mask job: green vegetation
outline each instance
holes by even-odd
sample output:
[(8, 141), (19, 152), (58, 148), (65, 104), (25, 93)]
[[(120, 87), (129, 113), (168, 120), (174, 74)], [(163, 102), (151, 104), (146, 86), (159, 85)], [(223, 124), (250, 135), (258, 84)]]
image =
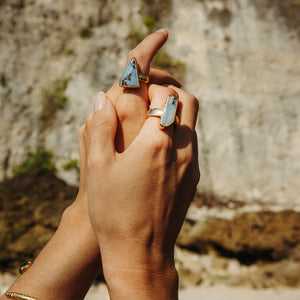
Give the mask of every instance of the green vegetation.
[(185, 63), (179, 60), (175, 60), (168, 54), (162, 50), (159, 50), (155, 56), (152, 63), (152, 66), (156, 68), (165, 70), (171, 74), (180, 81), (184, 82), (184, 76), (186, 68), (186, 67)]
[(15, 227), (14, 227), (11, 229), (10, 236), (11, 241), (13, 241), (17, 239), (21, 234), (21, 230), (20, 232), (19, 229)]
[(47, 123), (51, 120), (52, 120), (56, 113), (59, 109), (63, 109), (68, 101), (70, 99), (66, 96), (65, 91), (67, 88), (70, 79), (68, 77), (67, 79), (63, 79), (57, 80), (54, 84), (53, 88), (49, 89), (44, 89), (43, 92), (44, 97), (43, 108), (41, 115), (41, 119), (40, 117), (42, 123)]
[(4, 74), (1, 74), (0, 81), (0, 83), (2, 87), (6, 87), (7, 83), (7, 82), (6, 78)]
[(53, 98), (54, 103), (55, 103), (61, 108), (63, 108), (65, 106), (69, 99), (68, 98), (65, 94), (65, 91), (68, 85), (69, 79), (62, 79), (64, 80), (59, 80), (57, 81), (52, 94), (50, 94)]
[[(129, 35), (129, 44), (130, 48), (134, 47), (144, 39), (148, 34), (152, 32), (156, 29), (162, 27), (169, 27), (162, 23), (163, 17), (167, 16), (170, 11), (172, 7), (172, 0), (167, 0), (163, 1), (157, 0), (141, 0), (141, 9), (143, 17), (142, 20), (144, 26), (132, 26), (131, 31)], [(179, 60), (175, 60), (165, 52), (163, 50), (159, 50), (153, 60), (152, 65), (154, 67), (163, 69), (170, 73), (174, 76), (183, 82), (186, 66), (183, 62)]]
[(92, 30), (90, 28), (86, 27), (85, 27), (81, 29), (79, 35), (80, 33), (80, 37), (84, 39), (90, 38), (92, 35)]
[(217, 22), (221, 27), (226, 27), (230, 25), (232, 18), (232, 13), (229, 8), (225, 5), (224, 4), (223, 8), (215, 8), (215, 7), (209, 12), (208, 17), (209, 20)]
[(143, 17), (142, 20), (144, 27), (138, 27), (134, 26), (131, 30), (129, 37), (129, 43), (131, 48), (135, 46), (144, 39), (146, 35), (161, 27), (167, 27), (162, 25), (160, 20), (170, 12), (172, 4), (172, 0), (166, 0), (162, 1), (158, 0), (141, 0), (141, 12)]
[(63, 169), (66, 170), (70, 170), (72, 169), (79, 170), (78, 161), (77, 159), (70, 159), (68, 162), (63, 165)]
[(143, 6), (150, 5), (153, 3), (153, 0), (142, 0), (142, 4)]
[(129, 35), (128, 39), (130, 48), (133, 48), (134, 47), (142, 41), (147, 35), (137, 31), (135, 29), (131, 29), (133, 30), (129, 33)]
[(66, 55), (70, 56), (75, 54), (75, 53), (74, 49), (69, 48), (69, 50), (68, 48), (65, 52)]
[(175, 69), (178, 71), (184, 71), (185, 69), (185, 64), (179, 60), (173, 60), (168, 54), (161, 50), (160, 51), (159, 50), (154, 58), (153, 63), (154, 66), (165, 69)]
[(116, 17), (116, 21), (119, 22), (123, 21), (123, 17), (120, 15)]
[(165, 70), (171, 74), (176, 78), (181, 81), (183, 81), (186, 68), (186, 67), (185, 63), (179, 60), (174, 60), (172, 57), (162, 50), (159, 50), (153, 60), (152, 65), (154, 67)]
[(225, 35), (224, 37), (224, 41), (227, 42), (231, 42), (231, 37), (229, 35)]
[(69, 79), (60, 79), (55, 82), (53, 89), (45, 90), (43, 91), (45, 99), (45, 102), (48, 104), (53, 104), (59, 108), (64, 108), (69, 99), (65, 94), (65, 91), (68, 85), (69, 81)]
[(147, 27), (148, 31), (148, 33), (149, 33), (153, 32), (155, 24), (155, 19), (150, 15), (148, 15), (144, 17), (143, 20), (144, 25)]
[(170, 12), (172, 5), (172, 0), (165, 0), (163, 1), (159, 0), (141, 0), (141, 6), (143, 14), (146, 15), (152, 16), (156, 23), (158, 22)]
[(53, 155), (51, 151), (47, 150), (42, 150), (40, 149), (35, 152), (29, 151), (27, 153), (27, 159), (18, 167), (13, 171), (14, 175), (15, 175), (26, 172), (26, 171), (37, 170), (47, 170), (52, 172), (56, 172), (57, 169), (52, 161)]

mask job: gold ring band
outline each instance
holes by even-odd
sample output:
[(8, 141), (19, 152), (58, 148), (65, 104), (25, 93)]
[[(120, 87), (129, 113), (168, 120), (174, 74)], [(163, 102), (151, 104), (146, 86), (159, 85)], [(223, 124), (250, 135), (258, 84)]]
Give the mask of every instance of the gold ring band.
[(138, 76), (139, 80), (147, 84), (149, 83), (149, 76), (141, 73), (139, 73)]
[(26, 262), (20, 266), (19, 271), (19, 272), (21, 275), (25, 272), (31, 267), (32, 263), (31, 261), (28, 261)]
[(177, 115), (176, 115), (178, 103), (178, 98), (174, 96), (170, 95), (169, 95), (166, 102), (164, 110), (163, 110), (159, 108), (153, 108), (148, 111), (148, 117), (158, 117), (162, 120), (160, 120), (159, 129), (163, 129), (170, 126), (174, 123), (179, 125), (179, 119)]
[(148, 117), (152, 116), (159, 117), (161, 118), (163, 114), (164, 111), (162, 109), (158, 108), (152, 108), (154, 109), (150, 109), (148, 112)]

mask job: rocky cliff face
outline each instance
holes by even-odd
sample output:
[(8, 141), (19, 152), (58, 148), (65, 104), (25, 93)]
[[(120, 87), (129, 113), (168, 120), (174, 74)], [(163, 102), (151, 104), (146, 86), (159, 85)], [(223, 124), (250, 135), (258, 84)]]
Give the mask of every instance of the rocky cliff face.
[[(257, 278), (264, 278), (267, 286), (273, 286), (274, 282), (291, 285), (299, 285), (299, 266), (300, 152), (300, 87), (299, 83), (300, 67), (300, 4), (298, 0), (275, 1), (267, 0), (174, 0), (162, 1), (80, 0), (76, 1), (30, 0), (0, 0), (0, 179), (12, 178), (14, 169), (25, 160), (27, 151), (52, 150), (57, 175), (72, 184), (78, 184), (78, 169), (69, 170), (63, 165), (78, 158), (77, 131), (93, 106), (93, 98), (97, 91), (106, 90), (118, 79), (124, 68), (124, 61), (130, 47), (138, 42), (147, 32), (160, 27), (169, 27), (170, 38), (156, 64), (183, 78), (184, 88), (198, 97), (201, 106), (197, 127), (199, 142), (199, 158), (202, 175), (197, 194), (178, 242), (177, 261), (180, 272), (189, 283), (209, 282), (215, 278), (233, 278), (231, 284), (246, 280), (237, 274), (250, 275), (252, 286), (260, 286)], [(31, 229), (27, 220), (26, 231), (11, 240), (21, 251)], [(260, 275), (253, 269), (243, 270), (245, 264), (253, 264), (261, 260), (278, 264), (259, 269)], [(205, 254), (216, 253), (224, 257), (216, 260)], [(28, 198), (19, 196), (16, 205)], [(3, 213), (8, 223), (11, 212)], [(35, 219), (34, 225), (45, 226)], [(3, 195), (7, 180), (1, 186)], [(283, 268), (288, 270), (285, 275), (280, 272)], [(212, 269), (216, 270), (215, 275), (210, 275)], [(11, 182), (18, 189), (13, 178)], [(47, 236), (54, 230), (53, 225)], [(205, 255), (200, 259), (198, 253)], [(252, 261), (244, 261), (245, 257)]]
[[(294, 28), (289, 22), (293, 21), (287, 5), (289, 1), (285, 1), (285, 7), (278, 1), (209, 1), (185, 1), (186, 5), (175, 11), (175, 30), (179, 34), (174, 36), (174, 55), (185, 55), (187, 65), (186, 88), (194, 92), (200, 99), (201, 107), (198, 124), (200, 159), (203, 175), (202, 189), (229, 198), (246, 201), (261, 200), (265, 202), (291, 206), (299, 204), (299, 137), (300, 94), (299, 81), (300, 64), (299, 57), (299, 16), (294, 15)], [(290, 1), (290, 9), (300, 9)]]
[[(1, 25), (0, 36), (1, 47), (0, 66), (1, 83), (0, 154), (0, 178), (12, 176), (12, 170), (24, 160), (26, 151), (38, 148), (53, 149), (59, 176), (75, 184), (79, 177), (62, 170), (61, 165), (71, 158), (78, 158), (76, 133), (92, 106), (93, 98), (98, 90), (107, 90), (118, 78), (124, 66), (124, 60), (130, 44), (135, 44), (134, 34), (145, 34), (150, 24), (144, 21), (145, 13), (152, 18), (152, 28), (163, 26), (170, 28), (170, 39), (164, 50), (175, 60), (180, 60), (186, 67), (184, 82), (185, 88), (199, 97), (201, 107), (198, 124), (200, 159), (202, 174), (199, 192), (216, 195), (226, 200), (231, 199), (249, 202), (256, 200), (291, 208), (299, 204), (300, 146), (299, 117), (300, 113), (299, 96), (300, 51), (299, 34), (299, 3), (295, 1), (283, 1), (215, 0), (211, 1), (179, 0), (167, 1), (160, 11), (159, 3), (144, 1), (38, 1), (13, 0), (0, 2)], [(56, 94), (61, 82), (66, 82), (63, 92), (66, 97), (66, 103), (57, 104)]]
[[(24, 160), (27, 151), (40, 148), (53, 150), (57, 168), (61, 169), (62, 164), (71, 158), (78, 158), (77, 143), (77, 132), (80, 126), (93, 106), (93, 97), (98, 90), (107, 90), (117, 78), (123, 67), (124, 58), (127, 50), (126, 39), (129, 28), (128, 19), (135, 19), (136, 11), (134, 2), (131, 7), (121, 1), (116, 2), (98, 1), (93, 1), (41, 1), (1, 1), (0, 13), (1, 17), (1, 55), (0, 60), (1, 72), (1, 155), (0, 160), (3, 166), (1, 170), (1, 178), (12, 175), (12, 170)], [(64, 96), (69, 101), (60, 102)], [(65, 178), (70, 177), (66, 173)], [(74, 178), (69, 180), (74, 182)]]

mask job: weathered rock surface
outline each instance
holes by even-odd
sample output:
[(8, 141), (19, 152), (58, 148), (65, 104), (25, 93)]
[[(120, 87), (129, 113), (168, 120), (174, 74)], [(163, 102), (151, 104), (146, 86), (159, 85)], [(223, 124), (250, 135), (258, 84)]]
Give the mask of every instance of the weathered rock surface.
[[(226, 284), (232, 286), (248, 286), (254, 288), (272, 288), (280, 286), (287, 286), (296, 287), (300, 285), (300, 241), (299, 236), (300, 224), (299, 213), (291, 211), (267, 212), (242, 212), (230, 216), (226, 219), (218, 217), (216, 212), (211, 216), (204, 211), (208, 206), (196, 207), (199, 203), (195, 201), (192, 205), (187, 219), (178, 238), (175, 254), (176, 266), (179, 273), (181, 287), (196, 285), (205, 285)], [(75, 199), (77, 188), (68, 185), (56, 177), (53, 173), (46, 171), (30, 171), (0, 183), (0, 271), (16, 273), (20, 264), (29, 259), (34, 259), (56, 230), (63, 210)], [(100, 275), (99, 280), (103, 279)]]
[[(300, 91), (299, 86), (300, 64), (299, 19), (300, 7), (298, 1), (202, 0), (166, 1), (170, 7), (155, 26), (164, 26), (170, 29), (170, 39), (165, 48), (172, 57), (186, 64), (185, 88), (199, 97), (201, 108), (197, 127), (199, 139), (199, 154), (202, 176), (199, 191), (246, 202), (258, 200), (287, 209), (299, 206), (300, 149), (299, 103)], [(92, 107), (93, 97), (98, 90), (106, 90), (121, 74), (132, 30), (146, 33), (146, 28), (142, 21), (144, 12), (142, 1), (62, 1), (17, 0), (0, 2), (0, 43), (1, 47), (0, 66), (1, 83), (0, 90), (0, 164), (0, 178), (12, 175), (12, 170), (24, 160), (26, 151), (41, 147), (55, 150), (55, 159), (61, 176), (70, 182), (76, 183), (79, 178), (63, 171), (61, 165), (71, 158), (78, 158), (76, 132)], [(48, 120), (41, 118), (44, 111), (51, 111), (51, 103), (45, 102), (44, 90), (54, 90), (56, 80), (69, 79), (65, 93), (69, 99), (64, 108), (56, 110)], [(87, 29), (89, 38), (82, 39), (79, 33), (82, 28)], [(158, 13), (160, 4), (155, 1), (150, 11)]]
[(45, 171), (34, 171), (21, 174), (10, 180), (3, 181), (0, 185), (0, 268), (1, 272), (8, 271), (16, 272), (21, 263), (27, 260), (35, 257), (52, 236), (58, 226), (63, 210), (75, 199), (77, 192), (77, 188), (68, 185), (56, 177), (53, 173)]
[(299, 80), (300, 70), (299, 15), (300, 7), (292, 1), (183, 1), (174, 1), (172, 17), (175, 21), (172, 27), (173, 34), (167, 48), (175, 57), (183, 57), (187, 65), (185, 88), (198, 96), (200, 103), (198, 126), (200, 158), (200, 164), (203, 176), (199, 188), (202, 192), (211, 193), (228, 198), (249, 201), (259, 200), (292, 208), (299, 203), (300, 131), (299, 121), (300, 111), (300, 95)]
[(231, 219), (225, 219), (212, 216), (208, 216), (203, 220), (196, 221), (187, 219), (182, 229), (181, 234), (178, 239), (178, 244), (183, 247), (193, 250), (199, 253), (207, 253), (209, 249), (213, 249), (224, 256), (235, 257), (245, 264), (250, 264), (258, 260), (271, 261), (281, 260), (290, 256), (296, 246), (300, 246), (300, 212), (296, 212), (289, 210), (276, 212), (267, 211), (253, 212), (246, 212), (237, 214)]
[[(1, 130), (0, 135), (0, 178), (11, 177), (13, 169), (23, 161), (27, 151), (42, 148), (54, 150), (56, 163), (60, 170), (60, 174), (71, 181), (78, 183), (78, 177), (70, 178), (68, 173), (64, 174), (61, 165), (71, 158), (78, 158), (77, 131), (92, 108), (94, 95), (100, 90), (107, 90), (117, 79), (123, 68), (127, 50), (127, 38), (129, 26), (133, 24), (138, 17), (136, 4), (140, 1), (131, 1), (130, 5), (123, 1), (109, 2), (93, 0), (89, 1), (40, 1), (0, 1), (0, 43), (1, 47), (0, 66), (0, 74), (2, 79), (0, 87), (0, 126)], [(53, 100), (45, 98), (45, 90), (50, 94), (54, 94), (58, 80), (68, 80), (65, 94), (69, 100), (63, 108), (57, 107)], [(83, 29), (93, 35), (89, 38), (83, 38), (79, 35)], [(51, 112), (50, 116), (44, 113)], [(131, 20), (130, 24), (126, 21)]]
[(177, 241), (177, 248), (175, 253), (177, 266), (181, 280), (181, 286), (185, 287), (198, 284), (205, 285), (226, 284), (232, 286), (239, 286), (244, 285), (254, 288), (272, 288), (284, 285), (299, 288), (300, 282), (299, 274), (300, 270), (300, 213), (293, 211), (249, 211), (248, 207), (244, 211), (243, 207), (231, 209), (219, 206), (219, 208), (209, 209), (205, 206), (199, 208), (199, 204), (196, 200), (191, 206), (189, 212)]
[(177, 248), (175, 252), (176, 264), (180, 280), (180, 286), (183, 288), (199, 285), (204, 286), (214, 286), (220, 284), (226, 285), (234, 287), (241, 286), (246, 286), (257, 289), (274, 288), (279, 288), (283, 286), (295, 287), (299, 287), (300, 283), (299, 277), (300, 267), (300, 263), (299, 259), (293, 258), (286, 259), (276, 262), (270, 263), (261, 261), (249, 266), (241, 264), (237, 259), (219, 256), (213, 253), (200, 255), (194, 252), (185, 249)]
[[(244, 284), (254, 287), (274, 287), (278, 285), (299, 286), (300, 134), (300, 88), (299, 84), (300, 68), (300, 8), (299, 1), (245, 0), (175, 0), (171, 1), (154, 1), (149, 14), (160, 12), (159, 2), (169, 6), (155, 26), (169, 27), (170, 39), (165, 47), (166, 51), (172, 58), (185, 64), (184, 88), (198, 97), (201, 106), (197, 127), (199, 142), (199, 157), (202, 176), (198, 191), (198, 199), (192, 207), (178, 241), (177, 264), (182, 280), (182, 286), (223, 282), (232, 285)], [(52, 149), (59, 177), (78, 185), (78, 171), (64, 171), (62, 165), (72, 158), (78, 158), (77, 131), (93, 106), (93, 98), (97, 91), (106, 90), (117, 80), (124, 67), (124, 61), (132, 41), (131, 32), (146, 33), (147, 29), (143, 22), (145, 1), (114, 1), (82, 0), (78, 1), (0, 0), (0, 180), (12, 177), (14, 168), (24, 161), (28, 150)], [(22, 175), (0, 184), (0, 262), (3, 270), (15, 270), (25, 258), (36, 255), (56, 229), (62, 209), (75, 198), (76, 188), (68, 186), (49, 173), (33, 172), (30, 176)], [(60, 107), (54, 100), (59, 82), (66, 82), (66, 88), (62, 93), (69, 100)]]

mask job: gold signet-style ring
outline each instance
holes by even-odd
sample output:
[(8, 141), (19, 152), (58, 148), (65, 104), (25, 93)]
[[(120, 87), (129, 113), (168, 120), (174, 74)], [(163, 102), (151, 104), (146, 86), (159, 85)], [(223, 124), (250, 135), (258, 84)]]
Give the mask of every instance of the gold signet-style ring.
[(166, 127), (171, 126), (174, 122), (179, 125), (179, 119), (176, 115), (177, 108), (178, 104), (178, 98), (174, 96), (170, 95), (169, 95), (165, 105), (164, 110), (157, 108), (150, 109), (148, 112), (148, 117), (155, 116), (155, 117), (159, 117), (161, 118), (160, 123), (159, 125), (160, 129), (164, 129)]
[(135, 57), (133, 57), (130, 61), (120, 80), (119, 85), (119, 86), (129, 88), (139, 88), (140, 86), (140, 81), (144, 82), (144, 83), (148, 84), (149, 80), (149, 76), (141, 73), (139, 73), (138, 68), (137, 61)]

